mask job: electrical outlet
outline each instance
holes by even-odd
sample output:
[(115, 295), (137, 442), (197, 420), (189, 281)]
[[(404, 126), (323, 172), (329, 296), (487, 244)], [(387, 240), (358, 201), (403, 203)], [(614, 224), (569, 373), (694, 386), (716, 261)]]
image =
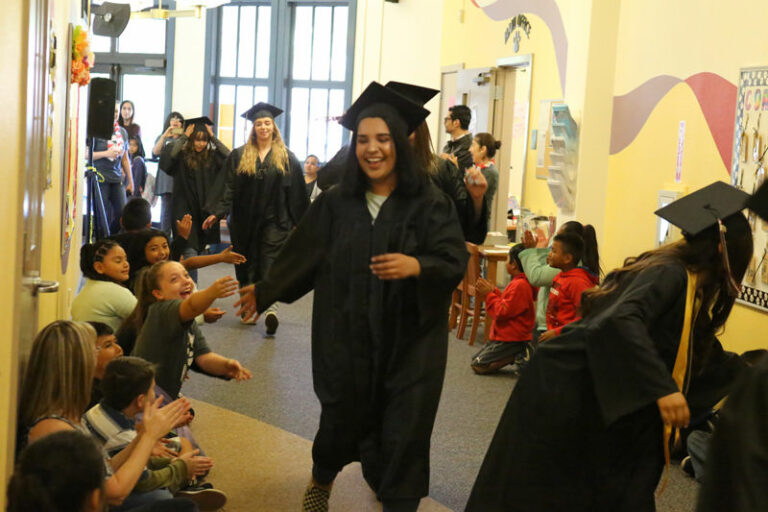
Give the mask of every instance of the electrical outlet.
[(459, 9), (457, 12), (457, 20), (459, 23), (463, 23), (464, 21), (464, 9)]

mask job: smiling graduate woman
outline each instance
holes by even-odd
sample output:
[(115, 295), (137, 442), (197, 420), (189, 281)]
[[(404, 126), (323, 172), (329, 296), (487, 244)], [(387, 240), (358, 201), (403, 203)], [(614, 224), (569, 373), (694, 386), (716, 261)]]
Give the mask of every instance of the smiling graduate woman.
[[(301, 164), (295, 156), (285, 145), (274, 119), (284, 111), (274, 106), (266, 103), (258, 103), (241, 116), (254, 123), (247, 143), (232, 151), (224, 164), (225, 184), (221, 199), (203, 223), (203, 230), (208, 229), (221, 219), (231, 214), (231, 237), (235, 252), (245, 255), (247, 262), (235, 266), (237, 279), (243, 285), (252, 284), (265, 277), (288, 236), (304, 214), (309, 204)], [(274, 306), (264, 317), (267, 335), (275, 335), (279, 322)]]
[(445, 372), (448, 328), (446, 318), (451, 291), (462, 278), (468, 258), (460, 225), (452, 201), (430, 183), (426, 171), (415, 166), (407, 136), (427, 117), (429, 111), (374, 82), (368, 87), (342, 118), (341, 124), (354, 132), (341, 183), (320, 195), (289, 238), (267, 276), (255, 285), (241, 289), (240, 313), (248, 316), (265, 311), (274, 301), (291, 302), (314, 289), (312, 352), (314, 388), (322, 407), (318, 431), (314, 440), (312, 479), (303, 500), (304, 511), (327, 510), (331, 487), (339, 471), (349, 462), (360, 460), (365, 479), (383, 503), (384, 511), (415, 511), (421, 498), (428, 493), (430, 440)]

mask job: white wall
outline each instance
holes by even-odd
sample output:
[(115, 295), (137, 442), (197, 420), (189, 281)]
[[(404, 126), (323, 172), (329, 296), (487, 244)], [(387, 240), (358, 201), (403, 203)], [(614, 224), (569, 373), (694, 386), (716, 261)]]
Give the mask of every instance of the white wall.
[(205, 63), (206, 13), (204, 10), (201, 18), (176, 18), (176, 25), (174, 55), (172, 100), (170, 110), (178, 111), (187, 118), (208, 115), (208, 112), (201, 112), (204, 92)]
[[(442, 0), (402, 0), (398, 3), (385, 2), (381, 0), (360, 0), (357, 4), (357, 21), (353, 86), (353, 96), (359, 94), (372, 79), (384, 83), (390, 80), (412, 83), (440, 89), (440, 60), (442, 29)], [(438, 96), (427, 104), (426, 108), (431, 112), (428, 122), (434, 141), (441, 126)]]

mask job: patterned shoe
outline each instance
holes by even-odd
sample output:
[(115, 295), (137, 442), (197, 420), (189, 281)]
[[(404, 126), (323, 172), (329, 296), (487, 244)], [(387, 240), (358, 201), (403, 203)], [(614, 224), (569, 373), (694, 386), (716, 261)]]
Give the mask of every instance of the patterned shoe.
[(312, 483), (311, 482), (304, 494), (302, 508), (303, 512), (328, 512), (329, 508), (328, 501), (329, 501), (330, 491), (319, 488)]

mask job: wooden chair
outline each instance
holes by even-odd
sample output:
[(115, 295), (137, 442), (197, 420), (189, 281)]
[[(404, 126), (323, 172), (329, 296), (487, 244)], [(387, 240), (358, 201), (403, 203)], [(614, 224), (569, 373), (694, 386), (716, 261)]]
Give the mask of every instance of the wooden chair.
[[(478, 245), (466, 242), (467, 249), (470, 256), (467, 266), (467, 270), (464, 277), (452, 294), (451, 309), (449, 319), (449, 326), (451, 330), (458, 326), (457, 335), (458, 339), (463, 339), (470, 316), (473, 320), (468, 344), (473, 346), (479, 323), (484, 320), (481, 312), (483, 301), (476, 297), (474, 282), (481, 276), (480, 267), (480, 254)], [(474, 307), (470, 309), (470, 297), (475, 297)]]

